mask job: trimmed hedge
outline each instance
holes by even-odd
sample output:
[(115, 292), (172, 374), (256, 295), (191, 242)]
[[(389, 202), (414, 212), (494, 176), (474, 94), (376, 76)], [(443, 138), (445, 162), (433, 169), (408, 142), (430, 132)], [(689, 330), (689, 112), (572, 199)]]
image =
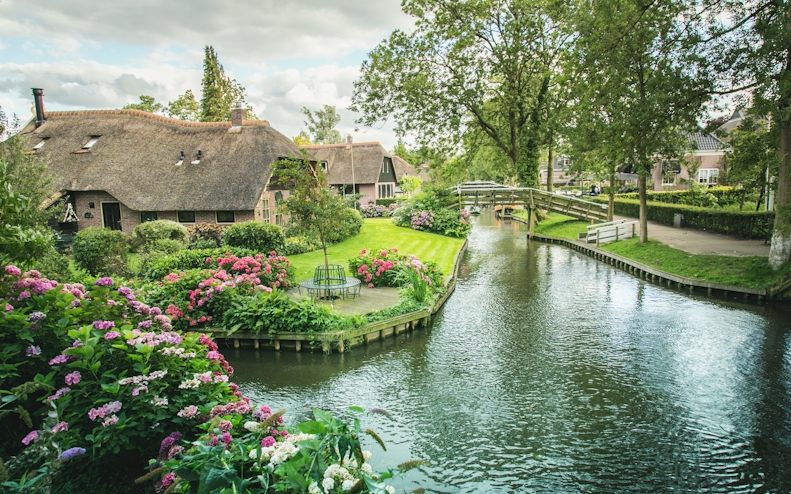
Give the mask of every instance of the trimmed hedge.
[(120, 231), (94, 227), (89, 227), (79, 232), (75, 235), (72, 247), (73, 257), (76, 265), (94, 275), (118, 275), (125, 274), (127, 258), (127, 235)]
[[(690, 205), (698, 205), (693, 203), (693, 199), (696, 203), (705, 195), (710, 194), (717, 198), (717, 205), (724, 206), (738, 204), (740, 203), (743, 190), (730, 187), (712, 187), (698, 191), (693, 195), (691, 190), (669, 191), (647, 191), (647, 201), (673, 204)], [(639, 193), (616, 194), (616, 199), (639, 200)], [(753, 193), (748, 193), (745, 200), (753, 202), (757, 199), (757, 194)]]
[(398, 199), (392, 198), (388, 198), (390, 199), (377, 199), (376, 201), (376, 205), (381, 206), (388, 207), (392, 204), (397, 203)]
[(268, 253), (271, 251), (282, 251), (285, 244), (285, 237), (282, 229), (278, 226), (273, 224), (254, 221), (238, 223), (228, 227), (223, 233), (222, 238), (222, 242), (223, 246), (243, 248), (255, 250), (258, 253)]
[(131, 238), (133, 247), (144, 251), (155, 250), (152, 246), (162, 240), (177, 241), (181, 246), (181, 248), (186, 248), (189, 240), (189, 234), (187, 228), (179, 223), (169, 220), (157, 220), (138, 224), (134, 229)]
[[(680, 214), (684, 215), (684, 225), (690, 228), (726, 234), (741, 238), (769, 238), (773, 229), (774, 219), (774, 212), (731, 211), (718, 209), (657, 202), (647, 202), (648, 219), (669, 226), (674, 226), (674, 214)], [(616, 198), (615, 202), (614, 213), (619, 215), (639, 218), (639, 200)], [(606, 198), (594, 198), (598, 202), (606, 202)]]

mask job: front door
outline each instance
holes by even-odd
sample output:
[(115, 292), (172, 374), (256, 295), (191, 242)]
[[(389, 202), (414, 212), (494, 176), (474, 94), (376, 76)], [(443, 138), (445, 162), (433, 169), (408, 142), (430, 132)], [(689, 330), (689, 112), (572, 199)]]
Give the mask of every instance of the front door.
[(104, 227), (113, 230), (121, 230), (120, 205), (119, 203), (102, 203), (102, 210)]

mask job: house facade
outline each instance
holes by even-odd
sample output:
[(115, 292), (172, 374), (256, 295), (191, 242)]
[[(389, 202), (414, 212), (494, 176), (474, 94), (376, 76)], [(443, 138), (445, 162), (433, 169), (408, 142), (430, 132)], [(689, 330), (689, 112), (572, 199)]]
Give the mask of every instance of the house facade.
[[(727, 146), (718, 138), (712, 134), (699, 131), (690, 136), (690, 149), (683, 160), (660, 160), (652, 170), (652, 182), (654, 191), (661, 191), (684, 190), (688, 189), (690, 180), (709, 186), (718, 184), (720, 174), (724, 167), (724, 157)], [(694, 170), (692, 175), (690, 169)]]
[[(571, 165), (571, 159), (562, 156), (553, 158), (552, 175), (552, 180), (553, 186), (566, 186), (575, 176), (575, 174), (569, 172)], [(539, 169), (539, 184), (544, 185), (547, 183), (547, 168), (545, 163), (542, 168)]]
[[(412, 167), (402, 159), (390, 155), (378, 142), (366, 142), (356, 143), (348, 142), (344, 144), (328, 144), (305, 146), (306, 151), (324, 169), (329, 185), (344, 195), (361, 194), (360, 204), (373, 204), (379, 199), (392, 199), (396, 197), (398, 179), (409, 170), (402, 164)], [(416, 170), (413, 175), (418, 175)]]
[(247, 121), (245, 109), (233, 109), (231, 122), (200, 123), (183, 121), (135, 110), (100, 110), (43, 113), (43, 111), (22, 130), (32, 153), (46, 155), (50, 172), (62, 194), (72, 206), (78, 220), (77, 229), (104, 227), (129, 233), (142, 222), (165, 218), (188, 225), (200, 222), (226, 224), (254, 220), (276, 223), (275, 204), (277, 191), (267, 190), (272, 164), (280, 158), (300, 156), (300, 150), (291, 140), (271, 127), (267, 121)]

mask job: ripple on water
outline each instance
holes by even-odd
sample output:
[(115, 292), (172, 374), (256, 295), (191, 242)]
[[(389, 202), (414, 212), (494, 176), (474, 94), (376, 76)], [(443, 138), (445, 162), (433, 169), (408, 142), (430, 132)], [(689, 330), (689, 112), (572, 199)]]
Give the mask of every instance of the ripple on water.
[(313, 405), (341, 414), (351, 405), (386, 408), (395, 420), (373, 415), (365, 421), (388, 442), (388, 452), (380, 452), (370, 441), (376, 467), (391, 467), (414, 457), (429, 460), (432, 464), (397, 481), (398, 488), (408, 491), (420, 485), (434, 492), (621, 492), (683, 491), (751, 492), (763, 485), (769, 490), (791, 491), (791, 340), (788, 314), (762, 308), (693, 298), (638, 280), (607, 265), (558, 246), (525, 243), (524, 235), (507, 225), (489, 224), (484, 216), (473, 231), (456, 291), (435, 319), (431, 329), (354, 349), (351, 353), (329, 356), (242, 352), (229, 356), (244, 390), (254, 401), (288, 409), (290, 421), (306, 419)]

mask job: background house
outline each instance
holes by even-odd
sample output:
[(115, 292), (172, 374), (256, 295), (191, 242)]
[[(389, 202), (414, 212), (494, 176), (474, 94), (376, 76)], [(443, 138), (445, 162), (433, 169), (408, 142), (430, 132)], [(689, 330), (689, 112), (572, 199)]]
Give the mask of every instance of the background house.
[[(689, 136), (690, 147), (683, 160), (661, 160), (652, 170), (653, 191), (684, 190), (689, 188), (688, 181), (692, 178), (699, 183), (707, 185), (716, 185), (719, 180), (719, 176), (724, 167), (723, 158), (727, 147), (725, 143), (712, 134), (699, 131)], [(694, 175), (690, 175), (690, 167), (694, 169)]]
[(234, 109), (231, 122), (200, 123), (177, 120), (136, 110), (110, 110), (43, 113), (43, 103), (41, 113), (21, 131), (27, 139), (32, 153), (47, 155), (50, 170), (59, 188), (73, 206), (80, 230), (89, 227), (105, 227), (130, 233), (139, 222), (167, 219), (187, 224), (199, 222), (229, 224), (248, 220), (273, 221), (275, 193), (266, 189), (271, 164), (280, 158), (300, 155), (299, 148), (288, 138), (274, 129), (265, 121), (247, 121), (245, 109)]
[[(564, 157), (556, 157), (553, 161), (552, 171), (553, 181), (553, 186), (564, 186), (569, 185), (569, 181), (574, 178), (575, 174), (569, 172), (571, 164), (571, 159)], [(546, 185), (547, 181), (547, 168), (545, 163), (542, 168), (539, 169), (539, 185)]]
[(305, 146), (306, 150), (312, 158), (316, 160), (325, 171), (330, 185), (345, 195), (356, 193), (361, 195), (360, 204), (375, 203), (377, 199), (393, 199), (395, 195), (399, 176), (395, 166), (393, 157), (377, 142), (370, 142), (352, 143), (348, 142), (344, 144), (328, 144)]

